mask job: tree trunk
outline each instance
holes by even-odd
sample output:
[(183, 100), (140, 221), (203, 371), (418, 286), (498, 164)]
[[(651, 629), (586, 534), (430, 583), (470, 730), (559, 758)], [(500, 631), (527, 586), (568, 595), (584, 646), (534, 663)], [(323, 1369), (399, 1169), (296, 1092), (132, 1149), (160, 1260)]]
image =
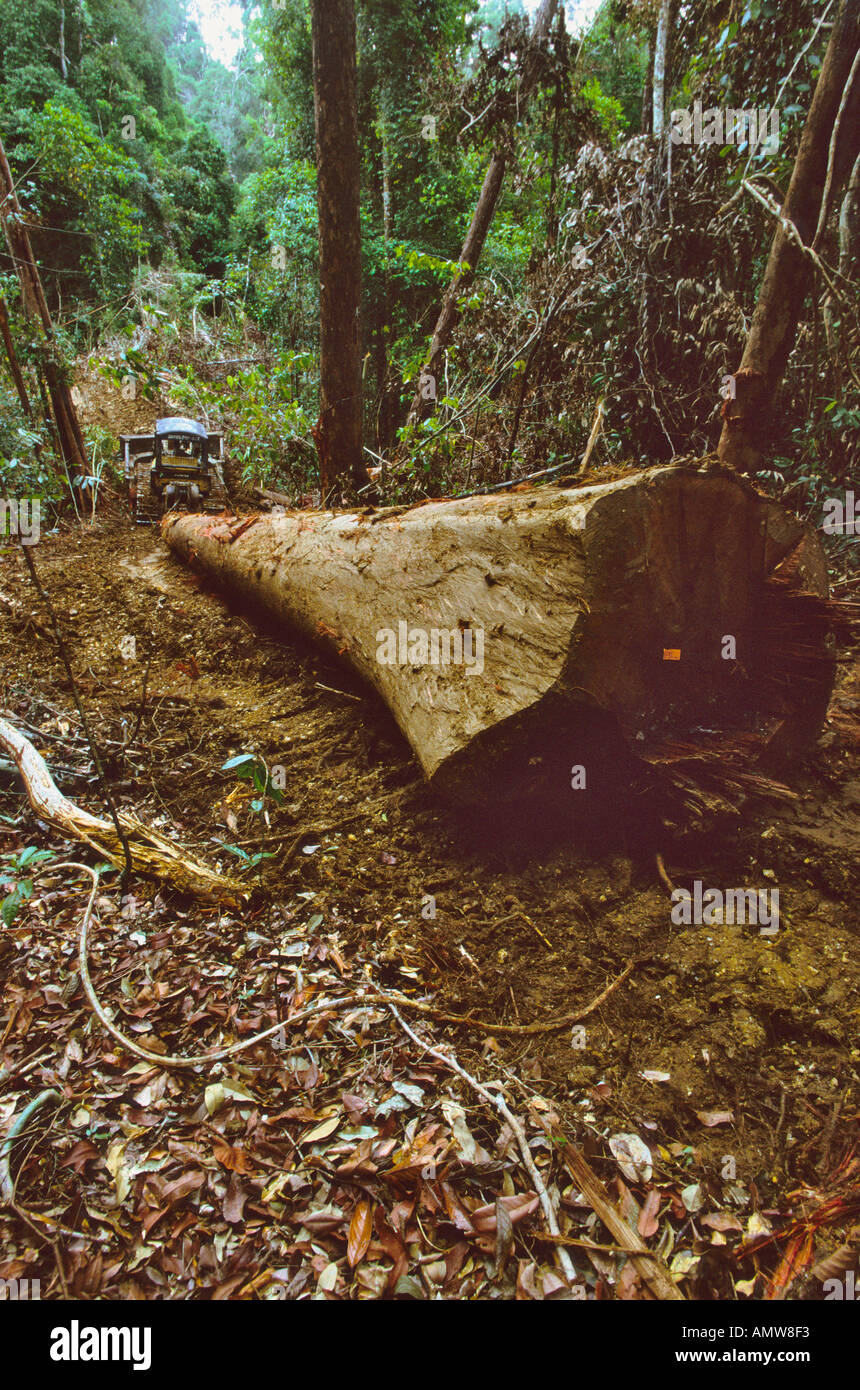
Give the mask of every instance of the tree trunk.
[(664, 764), (682, 747), (701, 752), (703, 729), (735, 738), (743, 770), (767, 748), (800, 746), (819, 732), (832, 684), (825, 562), (816, 533), (729, 471), (666, 466), (581, 489), (547, 488), (354, 514), (311, 513), (231, 519), (171, 515), (162, 528), (172, 549), (234, 593), (256, 603), (346, 661), (383, 696), (431, 783), (455, 799), (498, 802), (530, 795), (570, 806), (575, 791), (588, 792), (595, 805), (617, 793), (619, 779), (643, 757)]
[(839, 273), (847, 279), (854, 280), (860, 278), (860, 155), (857, 156), (840, 210), (839, 227)]
[[(490, 227), (503, 182), (508, 160), (504, 147), (500, 143), (493, 152), (471, 223), (459, 257), (466, 268), (455, 275), (446, 293), (434, 330), (427, 363), (422, 372), (407, 419), (407, 424), (412, 424), (432, 413), (434, 397), (431, 393), (442, 374), (442, 359), (444, 351), (450, 341), (457, 318), (457, 303), (470, 286)], [(522, 113), (526, 100), (536, 84), (540, 73), (540, 49), (548, 34), (558, 0), (543, 0), (535, 18), (519, 90), (518, 111)], [(432, 389), (427, 382), (427, 377), (432, 378)]]
[[(125, 864), (124, 849), (112, 821), (96, 817), (69, 800), (56, 787), (45, 761), (25, 736), (4, 719), (0, 718), (0, 749), (12, 758), (23, 783), (31, 806), (38, 818), (56, 827), (66, 835), (85, 842), (118, 867)], [(237, 880), (214, 871), (200, 861), (186, 854), (173, 840), (146, 826), (130, 813), (122, 812), (118, 820), (127, 837), (135, 870), (164, 879), (180, 890), (195, 893), (202, 897), (240, 905), (249, 895), (249, 890)]]
[(22, 409), (28, 418), (32, 418), (33, 412), (11, 334), (8, 315), (8, 307), (4, 299), (0, 296), (0, 333), (2, 337), (11, 375), (17, 392)]
[(391, 326), (390, 246), (392, 231), (392, 207), (390, 169), (390, 157), (387, 120), (384, 113), (380, 113), (380, 132), (378, 178), (379, 209), (382, 223), (384, 247), (384, 265), (375, 287), (373, 335), (374, 339), (376, 392), (376, 417), (375, 428), (376, 448), (382, 455), (392, 441), (398, 424), (397, 414), (398, 392), (393, 391), (389, 362), (389, 350)]
[[(839, 253), (838, 271), (844, 282), (856, 280), (860, 269), (860, 155), (854, 165), (841, 206), (838, 227)], [(822, 302), (822, 317), (827, 345), (830, 371), (834, 395), (838, 397), (842, 395), (843, 361), (849, 360), (852, 350), (851, 333), (843, 323), (832, 295), (828, 294)]]
[(665, 93), (668, 75), (668, 56), (671, 34), (671, 25), (673, 5), (671, 0), (661, 0), (658, 16), (654, 45), (652, 88), (652, 133), (659, 137), (662, 133), (665, 122)]
[(361, 296), (361, 238), (359, 212), (359, 155), (357, 123), (355, 18), (353, 0), (311, 0), (315, 119), (317, 154), (317, 195), (319, 215), (321, 348), (320, 418), (314, 434), (319, 459), (321, 496), (327, 502), (340, 492), (347, 481), (357, 488), (368, 481), (363, 455), (361, 359), (359, 320)]
[(45, 338), (46, 352), (43, 368), (48, 388), (58, 438), (71, 485), (76, 475), (87, 475), (89, 470), (85, 443), (69, 388), (62, 375), (60, 351), (29, 237), (3, 144), (0, 139), (0, 193), (6, 194), (0, 201), (0, 221), (21, 286), (25, 314), (38, 316)]
[(67, 83), (68, 77), (68, 68), (65, 45), (65, 5), (61, 3), (60, 10), (60, 21), (59, 36), (58, 55), (63, 81)]
[(805, 125), (781, 217), (774, 238), (736, 382), (737, 398), (724, 402), (722, 431), (717, 452), (722, 463), (744, 472), (757, 472), (767, 451), (776, 394), (795, 340), (797, 327), (810, 279), (811, 260), (786, 228), (786, 222), (794, 225), (805, 247), (813, 242), (826, 188), (830, 197), (838, 191), (857, 155), (860, 138), (860, 80), (854, 83), (842, 116), (832, 161), (829, 156), (835, 121), (860, 43), (860, 4), (855, 0), (843, 0), (837, 15)]
[(647, 34), (648, 56), (640, 113), (640, 123), (641, 133), (647, 135), (652, 133), (653, 127), (653, 75), (655, 32), (652, 27)]
[[(546, 227), (546, 244), (548, 249), (554, 248), (557, 242), (559, 225), (559, 219), (556, 206), (558, 193), (557, 194), (561, 117), (565, 102), (566, 76), (560, 71), (556, 77), (553, 104), (551, 163), (550, 172), (550, 184), (547, 202)], [(566, 35), (565, 18), (565, 10), (563, 6), (558, 11), (555, 39), (557, 51), (561, 52)]]

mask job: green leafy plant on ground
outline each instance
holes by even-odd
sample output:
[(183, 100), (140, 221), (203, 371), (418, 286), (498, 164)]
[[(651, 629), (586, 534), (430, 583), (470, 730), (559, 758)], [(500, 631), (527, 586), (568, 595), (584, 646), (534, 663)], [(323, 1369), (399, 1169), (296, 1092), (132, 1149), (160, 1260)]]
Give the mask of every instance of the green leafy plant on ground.
[[(285, 801), (282, 792), (274, 782), (268, 766), (261, 757), (248, 753), (243, 753), (229, 759), (222, 766), (221, 771), (232, 771), (237, 778), (251, 783), (256, 794), (250, 803), (250, 810), (260, 818), (261, 829), (270, 824), (267, 801), (278, 807)], [(256, 868), (263, 860), (274, 858), (275, 854), (262, 850), (250, 854), (239, 845), (232, 845), (222, 841), (222, 847), (241, 860), (246, 869)]]
[(52, 859), (53, 855), (50, 851), (40, 850), (31, 846), (8, 858), (6, 870), (0, 871), (0, 887), (10, 890), (0, 903), (0, 919), (7, 927), (12, 925), (24, 905), (32, 896), (34, 889), (33, 879), (26, 875), (20, 876), (27, 867)]

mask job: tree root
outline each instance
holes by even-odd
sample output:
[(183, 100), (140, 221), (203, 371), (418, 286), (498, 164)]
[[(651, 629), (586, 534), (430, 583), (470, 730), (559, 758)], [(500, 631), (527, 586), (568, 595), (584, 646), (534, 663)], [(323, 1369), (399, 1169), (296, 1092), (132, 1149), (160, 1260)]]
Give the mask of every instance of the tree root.
[(410, 1009), (441, 1022), (473, 1028), (484, 1033), (511, 1036), (532, 1036), (558, 1031), (590, 1015), (627, 979), (639, 962), (630, 961), (624, 971), (587, 1005), (581, 1009), (548, 1022), (522, 1025), (492, 1024), (468, 1015), (452, 1015), (398, 993), (366, 988), (307, 1008), (238, 1043), (205, 1053), (190, 1056), (163, 1054), (144, 1048), (121, 1032), (112, 1021), (98, 999), (89, 973), (88, 960), (88, 935), (93, 906), (99, 883), (98, 871), (85, 864), (70, 861), (52, 865), (51, 869), (76, 869), (91, 876), (93, 884), (81, 923), (79, 939), (79, 969), (82, 986), (90, 1005), (104, 1027), (126, 1050), (157, 1067), (192, 1067), (212, 1063), (244, 1051), (262, 1041), (311, 1017), (349, 1007), (364, 1007), (376, 1003)]
[(60, 1104), (63, 1099), (62, 1094), (53, 1088), (43, 1091), (28, 1104), (14, 1122), (0, 1144), (0, 1199), (10, 1204), (14, 1204), (16, 1178), (12, 1176), (11, 1167), (12, 1149), (15, 1141), (23, 1132), (28, 1122), (37, 1111), (49, 1103)]

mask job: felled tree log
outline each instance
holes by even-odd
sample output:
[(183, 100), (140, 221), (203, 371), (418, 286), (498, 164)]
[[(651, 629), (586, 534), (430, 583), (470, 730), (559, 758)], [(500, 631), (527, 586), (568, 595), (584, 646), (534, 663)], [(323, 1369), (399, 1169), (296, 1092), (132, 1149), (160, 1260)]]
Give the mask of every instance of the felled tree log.
[(162, 531), (173, 550), (231, 592), (253, 601), (344, 659), (383, 696), (431, 782), (458, 799), (477, 800), (538, 793), (554, 798), (610, 779), (623, 757), (657, 757), (668, 740), (701, 740), (714, 729), (744, 736), (744, 762), (778, 740), (786, 752), (805, 744), (820, 730), (833, 680), (832, 638), (828, 632), (825, 561), (816, 533), (731, 471), (675, 464), (576, 489), (548, 488), (358, 513), (304, 512), (236, 518), (170, 515)]

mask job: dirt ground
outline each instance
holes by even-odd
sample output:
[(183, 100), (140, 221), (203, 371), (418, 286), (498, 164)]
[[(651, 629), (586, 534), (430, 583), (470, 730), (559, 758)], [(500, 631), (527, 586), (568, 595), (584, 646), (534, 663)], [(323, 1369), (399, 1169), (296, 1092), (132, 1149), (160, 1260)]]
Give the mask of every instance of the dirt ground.
[[(774, 940), (740, 925), (674, 927), (651, 845), (633, 848), (621, 806), (614, 826), (576, 842), (567, 829), (508, 827), (504, 839), (437, 803), (425, 790), (404, 741), (376, 699), (312, 652), (230, 605), (173, 561), (155, 532), (120, 521), (47, 538), (38, 551), (39, 573), (55, 605), (120, 800), (226, 870), (232, 867), (223, 842), (275, 850), (263, 863), (246, 928), (275, 904), (289, 911), (306, 899), (336, 935), (341, 955), (375, 960), (376, 984), (431, 995), (437, 1009), (499, 1023), (526, 1024), (566, 1014), (599, 993), (634, 958), (640, 964), (580, 1031), (486, 1040), (478, 1027), (452, 1032), (461, 1064), (477, 1074), (514, 1075), (551, 1102), (569, 1136), (606, 1164), (605, 1135), (638, 1132), (662, 1167), (700, 1185), (747, 1224), (753, 1210), (766, 1222), (814, 1205), (850, 1162), (857, 1139), (860, 987), (860, 916), (855, 899), (860, 859), (860, 784), (857, 780), (860, 686), (856, 668), (845, 671), (820, 746), (794, 777), (795, 805), (749, 804), (741, 822), (703, 825), (658, 846), (674, 883), (725, 887), (767, 881), (780, 891), (781, 927)], [(7, 616), (0, 631), (4, 710), (36, 731), (77, 725), (71, 694), (51, 645), (33, 625)], [(221, 764), (246, 751), (283, 770), (285, 801), (262, 832), (246, 791)], [(19, 553), (2, 554), (0, 589), (27, 613), (37, 611)], [(101, 810), (91, 771), (84, 780), (72, 775), (62, 789), (92, 810)], [(52, 843), (26, 822), (6, 844)], [(849, 1221), (821, 1233), (816, 1258), (844, 1237)], [(20, 803), (7, 781), (0, 809), (11, 816)], [(154, 896), (156, 887), (139, 884), (134, 893)], [(732, 1121), (713, 1123), (713, 1114), (731, 1111)]]
[[(92, 968), (103, 998), (154, 1051), (208, 1047), (279, 1019), (281, 1005), (259, 995), (263, 957), (285, 928), (333, 978), (401, 992), (473, 1023), (458, 1027), (435, 1020), (433, 1036), (476, 1078), (504, 1083), (510, 1102), (545, 1114), (585, 1154), (632, 1226), (650, 1239), (689, 1298), (821, 1297), (828, 1256), (843, 1270), (860, 1250), (860, 1161), (857, 1157), (860, 987), (860, 668), (844, 665), (819, 745), (790, 778), (795, 800), (749, 800), (740, 815), (714, 815), (654, 838), (622, 804), (603, 823), (585, 826), (532, 816), (489, 824), (439, 803), (426, 788), (406, 744), (378, 699), (313, 650), (215, 593), (172, 558), (157, 533), (122, 516), (45, 536), (34, 557), (56, 611), (118, 802), (226, 872), (241, 868), (227, 845), (271, 856), (241, 869), (254, 891), (248, 908), (233, 915), (213, 911), (139, 878), (118, 907), (115, 875), (105, 897)], [(235, 1220), (234, 1183), (268, 1152), (255, 1139), (280, 1113), (289, 1146), (294, 1127), (329, 1118), (338, 1093), (355, 1126), (313, 1146), (317, 1169), (293, 1166), (292, 1188), (325, 1215), (340, 1190), (325, 1163), (345, 1172), (343, 1139), (393, 1146), (397, 1103), (418, 1105), (422, 1080), (441, 1088), (439, 1065), (411, 1057), (411, 1080), (396, 1088), (405, 1036), (379, 1053), (370, 1035), (305, 1045), (315, 1071), (285, 1078), (283, 1052), (252, 1070), (258, 1108), (194, 1109), (194, 1079), (132, 1067), (144, 1090), (130, 1100), (119, 1081), (129, 1063), (96, 1025), (77, 987), (72, 930), (87, 897), (47, 870), (22, 918), (0, 936), (0, 1067), (54, 1047), (40, 1074), (46, 1086), (62, 1080), (77, 1108), (49, 1164), (35, 1145), (19, 1173), (18, 1200), (70, 1226), (60, 1282), (78, 1296), (163, 1297), (171, 1277), (184, 1280), (185, 1296), (258, 1297), (267, 1261), (291, 1296), (372, 1297), (560, 1297), (550, 1250), (526, 1236), (532, 1208), (517, 1211), (514, 1275), (477, 1219), (494, 1192), (514, 1204), (518, 1189), (491, 1121), (471, 1115), (479, 1146), (440, 1182), (386, 1207), (370, 1178), (342, 1228), (306, 1216), (292, 1244), (282, 1234), (291, 1209), (260, 1180), (250, 1228)], [(0, 712), (34, 740), (66, 795), (100, 815), (104, 810), (68, 683), (17, 546), (0, 553)], [(158, 1146), (129, 1170), (133, 1198), (120, 1196), (115, 1143), (132, 1146), (156, 1131), (186, 1172), (214, 1112), (223, 1221), (174, 1182), (165, 1206), (152, 1205)], [(772, 938), (751, 925), (675, 926), (656, 856), (677, 886), (779, 888), (781, 926)], [(0, 864), (29, 844), (77, 859), (83, 852), (34, 820), (13, 773), (0, 771)], [(572, 1252), (589, 1298), (651, 1296), (624, 1258), (578, 1249)], [(561, 1193), (562, 1231), (606, 1242), (607, 1236), (533, 1124), (529, 1142)], [(0, 1276), (29, 1268), (53, 1278), (50, 1256), (15, 1222), (0, 1228)], [(243, 752), (261, 757), (283, 786), (283, 804), (255, 812), (250, 786), (221, 765)], [(527, 1033), (588, 1005), (634, 961), (632, 972), (581, 1025)], [(321, 988), (279, 956), (276, 988), (291, 986), (291, 1007)], [(354, 1266), (353, 1227), (379, 1201), (371, 1252)], [(447, 1264), (433, 1286), (420, 1241), (431, 1218)], [(369, 1077), (384, 1087), (374, 1126), (356, 1098)], [(22, 1080), (0, 1088), (0, 1119), (29, 1094)], [(155, 1246), (147, 1237), (149, 1210), (170, 1213)], [(43, 944), (53, 898), (66, 934)], [(630, 1134), (648, 1146), (648, 1167), (622, 1150)], [(137, 964), (127, 964), (136, 921), (146, 923)], [(448, 1094), (474, 1107), (458, 1082)]]

